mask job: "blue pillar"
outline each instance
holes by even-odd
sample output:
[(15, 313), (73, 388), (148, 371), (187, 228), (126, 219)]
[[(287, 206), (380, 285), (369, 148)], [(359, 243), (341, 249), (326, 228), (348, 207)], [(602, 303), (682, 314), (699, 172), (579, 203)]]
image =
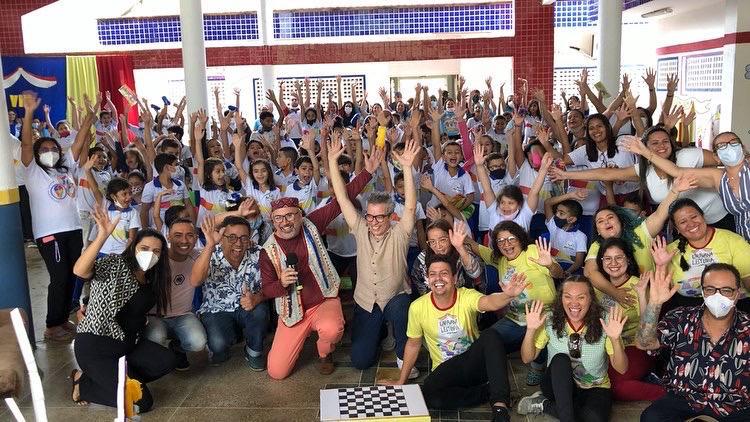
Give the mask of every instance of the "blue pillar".
[(33, 316), (31, 306), (25, 257), (25, 252), (20, 215), (19, 198), (18, 188), (0, 191), (0, 244), (0, 308), (13, 308), (18, 307), (24, 310), (28, 318), (28, 326), (30, 341), (34, 344)]

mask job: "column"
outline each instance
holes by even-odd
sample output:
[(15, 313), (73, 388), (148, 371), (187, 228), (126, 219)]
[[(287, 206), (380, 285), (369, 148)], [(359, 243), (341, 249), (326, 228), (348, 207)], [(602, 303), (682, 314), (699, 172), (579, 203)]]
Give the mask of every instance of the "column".
[(619, 90), (622, 23), (622, 0), (598, 0), (598, 18), (599, 40), (598, 63), (599, 78), (612, 96), (609, 100), (610, 101), (616, 96)]
[(750, 113), (750, 3), (743, 0), (727, 0), (725, 8), (724, 50), (723, 57), (721, 98), (723, 98), (719, 126), (721, 131), (731, 131), (737, 134), (742, 140), (746, 148), (750, 150), (750, 121), (747, 117)]
[[(268, 40), (272, 38), (273, 22), (273, 10), (268, 8), (266, 0), (260, 0), (259, 5), (259, 17), (258, 21), (259, 27), (260, 40), (266, 52), (270, 53), (270, 48)], [(262, 77), (263, 85), (265, 90), (269, 89), (276, 90), (274, 72), (274, 67), (270, 60), (271, 59), (270, 54), (267, 57), (267, 62), (261, 66)], [(263, 95), (259, 100), (263, 103), (267, 101)], [(272, 109), (275, 114), (276, 111)], [(257, 114), (257, 109), (255, 111)]]
[(201, 5), (201, 0), (180, 0), (180, 14), (182, 45), (182, 55), (185, 78), (185, 91), (187, 99), (187, 115), (201, 108), (207, 109), (208, 101), (208, 95), (206, 69), (206, 60), (204, 40), (203, 15)]
[(19, 204), (19, 192), (16, 180), (13, 159), (13, 151), (16, 147), (16, 141), (12, 139), (9, 130), (7, 103), (4, 88), (0, 87), (0, 150), (0, 178), (0, 231), (3, 235), (0, 244), (0, 265), (2, 272), (0, 279), (0, 308), (22, 308), (27, 315), (29, 323), (28, 330), (31, 343), (34, 343), (33, 317), (29, 292)]

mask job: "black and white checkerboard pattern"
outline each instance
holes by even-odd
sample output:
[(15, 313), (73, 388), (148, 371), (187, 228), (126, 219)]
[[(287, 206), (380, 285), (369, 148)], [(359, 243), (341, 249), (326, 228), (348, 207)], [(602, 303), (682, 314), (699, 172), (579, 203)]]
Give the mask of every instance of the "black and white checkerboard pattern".
[(382, 417), (410, 416), (410, 413), (404, 393), (401, 386), (371, 386), (367, 387), (340, 389), (338, 391), (338, 403), (341, 416), (351, 419)]

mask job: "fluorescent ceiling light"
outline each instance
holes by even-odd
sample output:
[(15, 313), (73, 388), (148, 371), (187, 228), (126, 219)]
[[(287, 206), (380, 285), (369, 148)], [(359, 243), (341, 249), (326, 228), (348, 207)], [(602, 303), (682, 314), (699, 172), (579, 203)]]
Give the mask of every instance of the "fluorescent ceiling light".
[(645, 19), (645, 18), (649, 18), (666, 15), (673, 13), (673, 9), (670, 7), (667, 7), (659, 9), (653, 11), (642, 14), (641, 17)]

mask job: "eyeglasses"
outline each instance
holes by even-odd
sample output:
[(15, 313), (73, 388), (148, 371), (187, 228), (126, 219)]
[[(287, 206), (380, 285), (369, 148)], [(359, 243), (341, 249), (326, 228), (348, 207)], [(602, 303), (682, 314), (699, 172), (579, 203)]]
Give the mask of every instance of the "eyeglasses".
[(714, 150), (716, 151), (723, 150), (727, 148), (729, 146), (733, 146), (742, 145), (741, 141), (739, 138), (735, 138), (729, 141), (729, 142), (714, 146)]
[(233, 234), (231, 235), (224, 235), (223, 237), (228, 240), (230, 244), (236, 244), (238, 240), (242, 242), (244, 244), (249, 244), (251, 241), (251, 237), (247, 235), (239, 236)]
[(390, 217), (390, 214), (384, 214), (378, 215), (366, 214), (365, 217), (366, 221), (372, 223), (370, 222), (376, 221), (374, 222), (380, 223), (384, 221), (389, 217)]
[(428, 246), (433, 247), (440, 245), (443, 245), (449, 242), (449, 238), (447, 237), (443, 237), (438, 239), (432, 240), (428, 240), (427, 242)]
[(702, 289), (704, 297), (713, 296), (717, 291), (723, 296), (728, 297), (732, 297), (738, 289), (726, 287), (722, 288), (718, 288), (710, 286), (703, 286)]
[(277, 223), (281, 223), (285, 221), (289, 222), (293, 221), (296, 216), (299, 212), (299, 210), (283, 215), (276, 215), (272, 216), (273, 221)]
[(497, 244), (500, 245), (507, 243), (511, 244), (518, 240), (518, 238), (514, 236), (511, 235), (506, 238), (498, 238), (496, 241)]
[(610, 264), (613, 262), (620, 264), (624, 263), (626, 260), (626, 256), (624, 255), (620, 255), (616, 256), (606, 256), (602, 258), (602, 262), (605, 264)]
[(569, 356), (574, 359), (581, 359), (581, 335), (578, 333), (573, 333), (569, 335), (568, 347), (569, 349)]

